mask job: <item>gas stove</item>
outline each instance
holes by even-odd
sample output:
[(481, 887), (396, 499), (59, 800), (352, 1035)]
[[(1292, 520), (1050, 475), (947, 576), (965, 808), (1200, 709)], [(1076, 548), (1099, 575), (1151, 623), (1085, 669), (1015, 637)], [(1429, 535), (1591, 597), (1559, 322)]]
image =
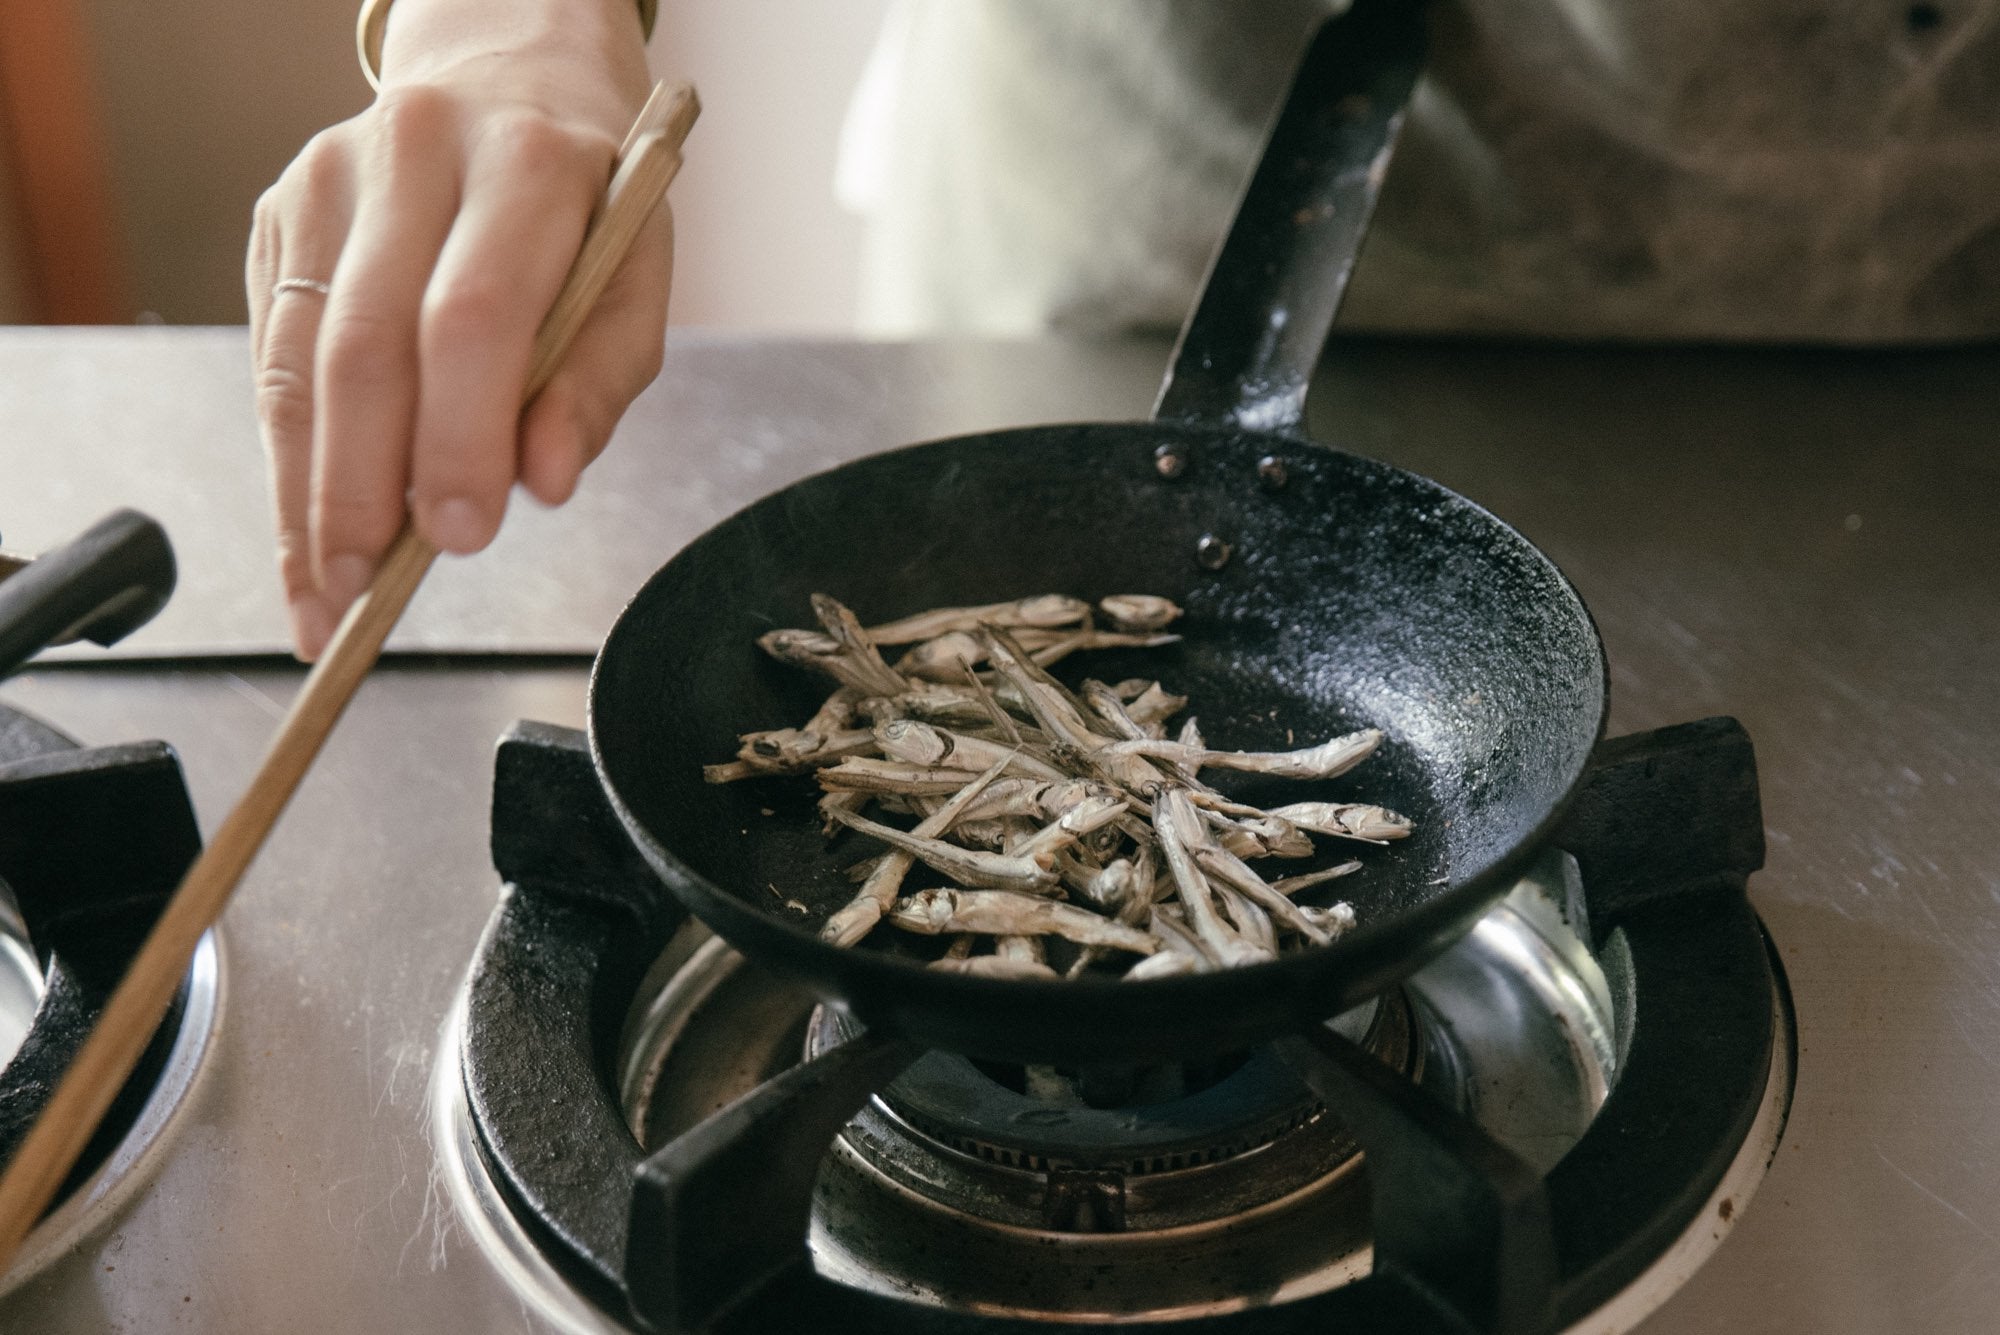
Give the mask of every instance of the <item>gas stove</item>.
[(1467, 939), (1409, 982), (1330, 1022), (1330, 1032), (1211, 1062), (1076, 1070), (995, 1064), (937, 1051), (898, 1061), (890, 1044), (871, 1053), (857, 1023), (688, 923), (635, 855), (602, 796), (579, 734), (527, 725), (500, 745), (493, 810), (495, 860), (509, 883), (450, 1022), (460, 1059), (432, 1089), (454, 1197), (530, 1281), (539, 1306), (575, 1328), (782, 1330), (821, 1327), (916, 1331), (1066, 1320), (1191, 1322), (1264, 1308), (1258, 1329), (1310, 1331), (1393, 1317), (1397, 1330), (1615, 1328), (1643, 1316), (1714, 1244), (1763, 1175), (1790, 1104), (1790, 1002), (1741, 891), (1762, 850), (1748, 742), (1733, 723), (1717, 720), (1607, 744), (1564, 840), (1580, 854), (1552, 850)]
[[(581, 734), (532, 723), (510, 731), (496, 757), (491, 847), (506, 886), (447, 1018), (429, 1086), (436, 1189), (527, 1303), (560, 1330), (1013, 1329), (1043, 1321), (1175, 1322), (1193, 1331), (1253, 1311), (1268, 1331), (1387, 1321), (1400, 1330), (1624, 1329), (1666, 1298), (1749, 1202), (1782, 1135), (1794, 1067), (1789, 996), (1742, 890), (1762, 851), (1749, 742), (1732, 721), (1715, 720), (1606, 744), (1565, 834), (1466, 939), (1408, 981), (1307, 1035), (1201, 1062), (1063, 1070), (900, 1051), (692, 923), (636, 855), (601, 793)], [(0, 924), (0, 993), (16, 1046), (0, 1083), (8, 1139), (17, 1137), (195, 847), (177, 759), (161, 744), (85, 750), (24, 714), (0, 710), (0, 825), (13, 911)], [(145, 1184), (149, 1159), (208, 1053), (220, 996), (213, 938), (198, 952), (180, 999), (58, 1208), (34, 1233), (10, 1280), (29, 1284)]]
[[(0, 1330), (528, 1329), (1008, 1330), (1097, 1318), (1158, 1330), (1442, 1329), (1447, 1306), (1493, 1329), (1786, 1330), (1981, 1329), (1997, 1198), (1983, 1154), (1994, 1013), (1980, 979), (1995, 846), (1970, 815), (1996, 796), (1990, 682), (1975, 666), (1994, 633), (1995, 560), (1962, 498), (1917, 495), (1879, 449), (1979, 477), (1980, 458), (1948, 409), (1971, 359), (1380, 347), (1356, 348), (1324, 397), (1328, 436), (1430, 473), (1486, 501), (1552, 549), (1598, 613), (1613, 663), (1614, 729), (1651, 729), (1609, 742), (1572, 824), (1471, 935), (1392, 993), (1275, 1047), (1197, 1064), (1059, 1071), (898, 1052), (686, 922), (617, 833), (580, 747), (584, 658), (405, 655), (371, 682), (194, 970), (127, 1120), (3, 1282)], [(0, 776), (129, 763), (213, 821), (233, 797), (299, 674), (227, 641), (232, 657), (149, 659), (144, 631), (116, 665), (40, 667), (0, 689), (8, 704), (102, 747), (94, 754), (26, 721)], [(696, 344), (628, 423), (628, 435), (708, 426), (717, 448), (801, 432), (791, 469), (915, 434), (888, 406), (852, 411), (836, 447), (812, 401), (781, 422), (754, 416), (776, 366), (827, 390), (867, 365), (938, 395), (939, 363), (903, 350)], [(956, 351), (967, 385), (1010, 384), (1022, 418), (1054, 415), (1027, 366), (1095, 367), (1096, 413), (1136, 405), (1156, 352)], [(28, 912), (0, 926), (0, 1003), (30, 1007), (49, 959)], [(125, 382), (186, 382), (209, 348), (103, 343)], [(621, 474), (574, 516), (579, 532), (604, 527), (665, 463), (626, 441)], [(118, 497), (163, 513), (194, 571), (207, 531), (145, 495)], [(783, 477), (753, 470), (702, 499), (717, 515)], [(1732, 423), (1764, 436), (1759, 463), (1707, 443)], [(1581, 448), (1617, 421), (1630, 430), (1615, 462)], [(417, 635), (449, 641), (452, 625), (419, 609)], [(616, 607), (589, 582), (567, 608)], [(654, 562), (689, 534), (652, 533)], [(1744, 720), (1661, 727), (1729, 709)]]

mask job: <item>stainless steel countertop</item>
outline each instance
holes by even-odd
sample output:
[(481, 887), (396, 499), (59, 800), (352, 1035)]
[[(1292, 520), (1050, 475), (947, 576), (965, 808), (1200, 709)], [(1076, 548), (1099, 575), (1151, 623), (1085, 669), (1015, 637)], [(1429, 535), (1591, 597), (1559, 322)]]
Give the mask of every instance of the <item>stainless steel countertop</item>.
[[(664, 560), (715, 520), (791, 481), (871, 450), (968, 429), (1143, 412), (1164, 355), (1145, 345), (1100, 350), (1081, 358), (1059, 343), (1010, 345), (762, 345), (774, 355), (761, 386), (745, 373), (742, 344), (677, 332), (673, 369), (634, 405), (613, 448), (587, 473), (570, 505), (551, 512), (517, 491), (500, 538), (478, 558), (442, 560), (427, 579), (388, 645), (395, 651), (594, 653), (626, 599)], [(33, 503), (0, 507), (0, 535), (12, 551), (37, 552), (82, 529), (116, 501), (154, 514), (174, 535), (183, 585), (164, 613), (112, 651), (119, 658), (279, 652), (288, 640), (275, 574), (266, 477), (251, 398), (250, 366), (240, 330), (154, 328), (125, 330), (0, 329), (0, 460), (8, 496), (33, 497)], [(54, 656), (102, 659), (103, 650), (79, 645)]]
[[(1356, 344), (1339, 346), (1313, 411), (1319, 437), (1435, 475), (1513, 521), (1564, 565), (1598, 616), (1612, 661), (1614, 731), (1731, 712), (1758, 743), (1771, 854), (1751, 891), (1777, 942), (1797, 1000), (1801, 1053), (1793, 1120), (1767, 1179), (1717, 1254), (1644, 1329), (1651, 1334), (1989, 1330), (2000, 1303), (2000, 743), (2000, 555), (1991, 533), (2000, 469), (1989, 454), (2000, 350), (1881, 355)], [(0, 1304), (0, 1331), (545, 1330), (497, 1279), (437, 1193), (423, 1104), (438, 1028), (495, 895), (483, 843), (492, 740), (517, 716), (580, 722), (584, 664), (483, 658), (392, 663), (367, 685), (226, 917), (226, 998), (219, 1044), (154, 1185), (75, 1255)], [(573, 513), (525, 516), (492, 555), (445, 573), (410, 643), (538, 650), (586, 646), (657, 560), (732, 507), (790, 478), (885, 445), (959, 429), (1058, 417), (1133, 415), (1144, 408), (1165, 353), (1155, 345), (838, 345), (681, 339)], [(261, 494), (240, 332), (9, 332), (0, 336), (0, 531), (32, 549), (119, 503), (153, 504), (170, 524), (187, 566), (183, 591), (151, 636), (156, 648), (274, 645)], [(233, 800), (299, 674), (278, 661), (44, 667), (6, 684), (0, 695), (97, 743), (161, 735), (180, 746), (206, 822)], [(515, 643), (478, 637), (546, 617)], [(520, 610), (478, 629), (496, 599)]]

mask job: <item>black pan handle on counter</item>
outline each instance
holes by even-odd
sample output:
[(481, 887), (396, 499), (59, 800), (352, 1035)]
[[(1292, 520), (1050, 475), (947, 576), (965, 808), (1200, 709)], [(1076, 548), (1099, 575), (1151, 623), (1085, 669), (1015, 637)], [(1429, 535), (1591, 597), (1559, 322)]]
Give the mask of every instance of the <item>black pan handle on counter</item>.
[(1345, 292), (1423, 61), (1426, 44), (1425, 7), (1421, 0), (1355, 0), (1348, 12), (1326, 22), (1310, 45), (1260, 161), (1179, 340), (1154, 412), (1156, 420), (1292, 433), (1302, 420), (1306, 388)]
[(12, 672), (45, 647), (84, 638), (108, 647), (147, 622), (164, 606), (176, 583), (176, 562), (167, 535), (156, 521), (138, 512), (120, 508), (75, 538), (16, 569), (0, 581), (0, 678)]

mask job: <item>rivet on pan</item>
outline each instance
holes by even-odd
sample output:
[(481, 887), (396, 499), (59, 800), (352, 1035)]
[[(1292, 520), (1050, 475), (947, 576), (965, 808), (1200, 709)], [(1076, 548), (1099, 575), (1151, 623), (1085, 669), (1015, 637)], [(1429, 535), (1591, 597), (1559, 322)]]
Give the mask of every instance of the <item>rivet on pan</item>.
[(1178, 478), (1185, 472), (1188, 461), (1187, 452), (1183, 446), (1173, 443), (1159, 445), (1154, 452), (1154, 460), (1156, 469), (1163, 478), (1170, 480)]
[(1195, 554), (1197, 563), (1206, 570), (1215, 571), (1222, 569), (1229, 561), (1233, 553), (1232, 545), (1211, 534), (1204, 534), (1198, 541)]
[(1284, 461), (1273, 455), (1266, 455), (1257, 462), (1257, 474), (1261, 484), (1268, 491), (1282, 490), (1288, 482), (1288, 471)]

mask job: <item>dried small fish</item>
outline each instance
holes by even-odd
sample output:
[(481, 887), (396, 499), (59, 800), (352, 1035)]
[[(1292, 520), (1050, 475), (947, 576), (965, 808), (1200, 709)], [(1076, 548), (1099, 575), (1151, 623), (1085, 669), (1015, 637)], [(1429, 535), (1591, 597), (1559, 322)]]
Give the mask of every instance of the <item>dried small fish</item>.
[(763, 734), (745, 745), (743, 754), (733, 761), (703, 766), (704, 781), (719, 785), (756, 777), (768, 777), (801, 774), (849, 755), (860, 754), (872, 748), (871, 735), (865, 732), (838, 734), (831, 737), (780, 730), (790, 736)]
[(1097, 607), (1113, 626), (1124, 631), (1157, 631), (1180, 617), (1181, 609), (1171, 600), (1157, 595), (1128, 594), (1108, 596), (1099, 600)]
[(782, 662), (802, 667), (818, 667), (815, 660), (840, 653), (839, 642), (822, 632), (803, 629), (782, 628), (763, 633), (756, 642), (766, 653)]
[(829, 636), (835, 640), (855, 673), (874, 683), (871, 693), (893, 695), (907, 689), (908, 683), (884, 662), (875, 644), (866, 633), (851, 610), (828, 595), (815, 593), (808, 599), (815, 615)]
[(1032, 778), (1006, 778), (992, 785), (966, 813), (966, 819), (992, 819), (1018, 817), (1039, 820), (1059, 819), (1092, 798), (1114, 798), (1121, 802), (1125, 800), (1107, 786), (1081, 779), (1071, 779), (1055, 782)]
[(1209, 847), (1197, 851), (1197, 863), (1215, 882), (1229, 886), (1255, 903), (1278, 923), (1299, 933), (1316, 944), (1328, 944), (1331, 939), (1301, 907), (1265, 881), (1243, 862), (1219, 847)]
[(994, 955), (1022, 961), (1046, 964), (1046, 955), (1041, 937), (1026, 935), (1000, 936), (994, 943)]
[(1003, 629), (989, 626), (982, 628), (990, 660), (995, 670), (1019, 692), (1039, 725), (1056, 742), (1084, 751), (1091, 751), (1102, 745), (1106, 738), (1093, 731), (1083, 709), (1069, 692), (1037, 667)]
[(1138, 868), (1130, 859), (1119, 858), (1081, 878), (1081, 883), (1075, 887), (1084, 899), (1106, 911), (1116, 912), (1138, 892)]
[(1151, 736), (1164, 737), (1163, 725), (1166, 719), (1177, 713), (1188, 704), (1187, 697), (1174, 695), (1168, 692), (1158, 682), (1152, 682), (1128, 702), (1127, 715)]
[(1317, 872), (1279, 879), (1270, 883), (1273, 889), (1284, 895), (1293, 896), (1316, 886), (1354, 873), (1361, 869), (1362, 863), (1351, 860)]
[(1140, 982), (1151, 979), (1190, 975), (1204, 971), (1203, 961), (1176, 951), (1164, 950), (1139, 961), (1122, 975), (1122, 981)]
[[(1175, 740), (1193, 756), (1205, 753), (1207, 749), (1196, 718), (1190, 715), (1184, 722)], [(1198, 762), (1190, 761), (1174, 762), (1185, 778), (1191, 782), (1195, 780), (1199, 769)]]
[(1238, 857), (1249, 859), (1264, 857), (1293, 858), (1310, 857), (1315, 850), (1310, 838), (1288, 821), (1267, 813), (1251, 817), (1233, 816), (1212, 810), (1203, 810), (1201, 814), (1223, 846)]
[(835, 816), (842, 824), (908, 853), (962, 885), (1029, 892), (1060, 890), (1057, 876), (1028, 857), (1019, 858), (956, 846), (938, 839), (910, 834), (856, 815), (840, 813)]
[(1325, 835), (1378, 843), (1404, 838), (1412, 831), (1412, 823), (1408, 818), (1381, 806), (1353, 803), (1303, 802), (1270, 809), (1267, 814), (1287, 820), (1298, 828)]
[(1331, 739), (1317, 746), (1289, 752), (1246, 752), (1191, 749), (1175, 741), (1123, 741), (1110, 744), (1105, 750), (1166, 761), (1180, 767), (1190, 763), (1200, 768), (1218, 768), (1296, 779), (1327, 779), (1346, 772), (1374, 751), (1384, 737), (1378, 729), (1367, 729)]
[(1089, 910), (1056, 901), (1000, 890), (934, 889), (899, 900), (885, 917), (895, 926), (926, 935), (949, 931), (969, 931), (999, 935), (1058, 935), (1079, 943), (1149, 954), (1160, 948), (1158, 940), (1149, 934), (1102, 917)]
[[(910, 851), (896, 850), (882, 856), (852, 900), (828, 918), (820, 938), (837, 945), (851, 945), (867, 934), (895, 901), (903, 879), (912, 865)], [(926, 838), (946, 830), (969, 803), (1000, 774), (1004, 766), (998, 763), (968, 782), (952, 801), (916, 827), (917, 836)], [(862, 818), (842, 810), (832, 817), (844, 823)]]
[(1210, 885), (1218, 905), (1239, 934), (1248, 942), (1275, 957), (1278, 951), (1278, 938), (1270, 916), (1253, 901), (1225, 881), (1211, 878)]
[(968, 660), (961, 659), (959, 664), (966, 687), (977, 699), (982, 711), (997, 733), (1011, 744), (1020, 745), (1022, 738), (1019, 728), (1001, 705), (993, 692), (976, 674)]
[(996, 851), (1003, 850), (1019, 833), (1014, 822), (1003, 819), (960, 819), (948, 833), (968, 846)]
[(766, 652), (781, 661), (822, 672), (832, 677), (845, 688), (861, 695), (895, 695), (907, 689), (907, 683), (884, 664), (872, 647), (858, 653), (839, 636), (802, 630), (774, 630), (759, 637), (757, 644)]
[(1112, 688), (1097, 680), (1086, 680), (1081, 686), (1081, 693), (1086, 703), (1107, 726), (1112, 736), (1126, 740), (1141, 740), (1149, 736), (1144, 727), (1131, 718), (1123, 701)]
[(1185, 956), (1195, 962), (1198, 972), (1211, 971), (1219, 965), (1209, 949), (1189, 931), (1183, 915), (1166, 906), (1156, 906), (1148, 915), (1146, 928), (1162, 942), (1162, 952)]
[(1028, 858), (1045, 867), (1052, 868), (1057, 854), (1089, 834), (1110, 824), (1126, 811), (1126, 803), (1121, 796), (1107, 794), (1087, 798), (1073, 806), (1056, 820), (1011, 845), (1007, 850), (1009, 856)]
[(885, 756), (915, 764), (944, 767), (983, 768), (996, 762), (1002, 754), (1011, 757), (1011, 767), (1022, 773), (1059, 783), (1072, 777), (1054, 765), (1031, 756), (1024, 750), (913, 720), (901, 719), (879, 725), (873, 733)]
[(995, 954), (991, 955), (958, 957), (947, 955), (931, 962), (927, 967), (933, 970), (971, 976), (1003, 979), (1015, 981), (1056, 981), (1061, 977), (1044, 962), (1020, 959)]
[(1256, 962), (1270, 956), (1224, 924), (1216, 910), (1207, 880), (1195, 864), (1191, 848), (1204, 842), (1200, 817), (1182, 789), (1168, 789), (1156, 798), (1153, 817), (1159, 845), (1194, 933), (1208, 955), (1227, 967)]
[(917, 677), (939, 683), (954, 684), (962, 680), (966, 670), (985, 660), (985, 647), (976, 635), (967, 630), (955, 630), (914, 645), (897, 660), (894, 670), (906, 677)]
[(821, 819), (821, 832), (830, 839), (840, 827), (832, 813), (835, 809), (851, 812), (859, 812), (869, 799), (869, 794), (856, 792), (827, 792), (819, 799), (818, 808)]
[(933, 639), (953, 631), (974, 631), (982, 624), (1005, 626), (1058, 627), (1080, 624), (1090, 613), (1090, 605), (1073, 597), (1051, 594), (980, 606), (935, 609), (871, 628), (866, 633), (876, 645), (898, 645)]
[(954, 726), (976, 726), (990, 721), (979, 697), (962, 686), (914, 679), (906, 691), (896, 695), (866, 697), (857, 702), (856, 715), (876, 725), (896, 720), (912, 719)]
[(1056, 635), (1016, 631), (1015, 638), (1035, 665), (1045, 668), (1059, 662), (1078, 651), (1112, 648), (1153, 648), (1179, 642), (1181, 637), (1173, 634), (1136, 634), (1114, 631), (1081, 629)]
[(1309, 905), (1299, 905), (1301, 911), (1332, 939), (1336, 939), (1356, 926), (1356, 916), (1352, 906), (1344, 901), (1322, 908)]
[[(758, 641), (774, 657), (830, 675), (839, 684), (803, 726), (743, 734), (733, 761), (704, 769), (713, 782), (770, 773), (813, 773), (824, 792), (818, 804), (828, 833), (846, 827), (889, 846), (849, 868), (858, 892), (822, 929), (829, 940), (851, 945), (885, 916), (908, 930), (953, 936), (939, 968), (983, 977), (1049, 978), (1042, 938), (1061, 934), (1080, 945), (1065, 976), (1119, 969), (1109, 952), (1134, 951), (1147, 957), (1121, 975), (1137, 981), (1252, 963), (1296, 947), (1330, 942), (1354, 923), (1352, 906), (1315, 907), (1290, 897), (1358, 869), (1355, 861), (1309, 875), (1266, 881), (1248, 860), (1311, 855), (1314, 833), (1378, 843), (1409, 834), (1410, 822), (1390, 810), (1362, 803), (1299, 802), (1267, 810), (1231, 799), (1200, 779), (1205, 768), (1311, 780), (1342, 774), (1380, 744), (1382, 734), (1368, 729), (1296, 751), (1233, 751), (1212, 747), (1192, 716), (1169, 738), (1168, 722), (1189, 703), (1155, 680), (1087, 681), (1075, 692), (1046, 670), (1056, 660), (1084, 650), (1159, 646), (1179, 638), (1164, 629), (1181, 615), (1170, 599), (1114, 594), (1096, 607), (1059, 595), (937, 610), (868, 629), (838, 600), (815, 594), (811, 604), (821, 629), (772, 631)], [(962, 887), (903, 893), (903, 883), (919, 860)], [(918, 818), (908, 831), (868, 818), (869, 805)], [(995, 939), (992, 954), (972, 954), (973, 933)], [(882, 657), (882, 645), (904, 645), (893, 668)]]
[(846, 757), (838, 763), (819, 768), (815, 776), (821, 787), (829, 791), (848, 791), (872, 794), (885, 793), (940, 796), (959, 792), (974, 776), (976, 771), (862, 757)]

